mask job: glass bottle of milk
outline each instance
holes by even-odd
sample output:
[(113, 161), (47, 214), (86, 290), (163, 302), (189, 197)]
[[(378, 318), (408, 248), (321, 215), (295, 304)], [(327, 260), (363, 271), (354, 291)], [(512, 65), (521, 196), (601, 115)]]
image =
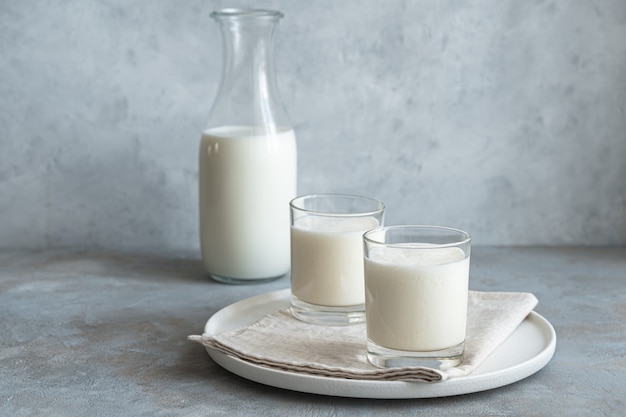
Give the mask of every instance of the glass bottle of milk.
[(287, 113), (280, 98), (276, 84), (273, 63), (273, 46), (275, 29), (283, 14), (273, 10), (223, 9), (210, 14), (220, 28), (223, 41), (223, 69), (221, 83), (209, 117), (209, 123), (202, 135), (199, 154), (199, 195), (201, 251), (206, 270), (214, 280), (229, 283), (246, 283), (254, 281), (275, 279), (286, 274), (290, 267), (290, 236), (289, 201), (296, 196), (297, 176), (297, 153), (295, 136)]

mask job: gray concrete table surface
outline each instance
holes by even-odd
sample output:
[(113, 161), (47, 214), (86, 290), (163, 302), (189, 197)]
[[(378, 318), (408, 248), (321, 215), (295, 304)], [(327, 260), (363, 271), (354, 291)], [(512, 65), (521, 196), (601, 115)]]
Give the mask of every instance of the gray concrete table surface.
[(235, 286), (219, 284), (206, 277), (196, 254), (168, 255), (66, 250), (0, 252), (0, 416), (175, 416), (268, 415), (317, 416), (335, 415), (376, 416), (386, 415), (579, 416), (626, 416), (626, 248), (474, 247), (471, 264), (471, 289), (490, 291), (530, 291), (540, 300), (536, 310), (550, 321), (557, 331), (557, 348), (554, 358), (544, 369), (522, 381), (490, 391), (444, 398), (397, 400), (354, 399), (307, 394), (265, 386), (231, 374), (212, 361), (202, 346), (188, 341), (186, 335), (200, 333), (207, 319), (219, 309), (249, 296), (289, 287), (288, 277), (266, 284)]

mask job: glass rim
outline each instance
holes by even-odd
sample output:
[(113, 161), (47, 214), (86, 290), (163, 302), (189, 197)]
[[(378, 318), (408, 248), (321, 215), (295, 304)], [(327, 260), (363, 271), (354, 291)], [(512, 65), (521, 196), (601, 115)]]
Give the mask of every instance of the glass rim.
[[(460, 246), (471, 242), (471, 237), (469, 233), (460, 229), (444, 226), (428, 225), (408, 224), (406, 225), (400, 225), (380, 226), (370, 229), (363, 234), (363, 240), (370, 243), (392, 247), (408, 249), (435, 249)], [(398, 230), (400, 229), (429, 230), (453, 232), (458, 234), (463, 237), (457, 241), (448, 243), (423, 243), (417, 242), (413, 243), (409, 242), (399, 243), (388, 243), (372, 238), (368, 235), (385, 230)]]
[[(290, 208), (309, 214), (313, 214), (318, 216), (337, 217), (359, 217), (376, 215), (382, 213), (385, 209), (384, 203), (376, 198), (352, 194), (334, 193), (319, 193), (315, 194), (307, 194), (298, 196), (292, 199), (289, 204)], [(373, 210), (367, 210), (349, 213), (335, 213), (327, 211), (321, 211), (309, 209), (296, 205), (296, 200), (301, 200), (317, 198), (338, 198), (336, 197), (347, 199), (354, 199), (372, 202), (377, 204), (377, 209)]]
[(243, 8), (225, 8), (223, 9), (215, 10), (209, 16), (216, 20), (225, 19), (230, 19), (234, 20), (245, 19), (270, 19), (277, 20), (284, 17), (284, 13), (277, 10), (265, 9)]

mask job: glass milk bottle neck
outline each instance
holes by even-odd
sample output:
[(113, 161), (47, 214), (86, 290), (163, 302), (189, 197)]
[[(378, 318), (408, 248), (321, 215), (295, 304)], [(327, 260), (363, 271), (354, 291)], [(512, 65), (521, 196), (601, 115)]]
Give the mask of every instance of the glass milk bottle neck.
[(226, 9), (212, 13), (221, 30), (223, 45), (223, 71), (219, 90), (212, 109), (208, 128), (219, 127), (235, 127), (249, 129), (260, 134), (273, 133), (291, 129), (289, 118), (280, 98), (276, 83), (273, 54), (275, 29), (283, 14), (278, 11)]

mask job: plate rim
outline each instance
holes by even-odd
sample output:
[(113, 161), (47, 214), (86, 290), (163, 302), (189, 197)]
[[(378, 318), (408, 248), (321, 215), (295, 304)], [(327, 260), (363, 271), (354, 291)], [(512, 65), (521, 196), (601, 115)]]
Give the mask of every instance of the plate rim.
[[(529, 323), (544, 333), (547, 342), (539, 352), (532, 357), (508, 367), (481, 374), (470, 374), (466, 376), (452, 378), (442, 382), (430, 383), (395, 381), (374, 381), (338, 378), (285, 371), (251, 363), (207, 347), (206, 352), (221, 367), (241, 377), (262, 384), (288, 390), (314, 394), (353, 398), (390, 399), (435, 398), (474, 393), (501, 387), (529, 377), (545, 367), (551, 361), (556, 349), (556, 333), (551, 323), (539, 313), (531, 311), (524, 321)], [(286, 288), (256, 295), (237, 301), (218, 310), (206, 322), (204, 328), (205, 335), (224, 315), (237, 314), (237, 310), (266, 304), (277, 301), (289, 301), (290, 289)]]

